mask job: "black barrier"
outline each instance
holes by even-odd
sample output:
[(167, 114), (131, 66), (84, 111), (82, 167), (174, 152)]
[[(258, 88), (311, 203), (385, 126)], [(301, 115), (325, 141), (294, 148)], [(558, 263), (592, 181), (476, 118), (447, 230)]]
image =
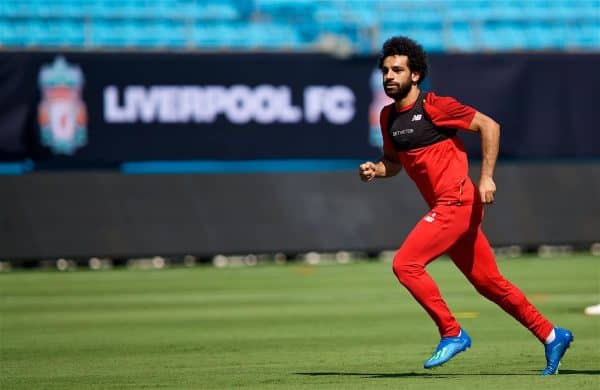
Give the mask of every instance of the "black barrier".
[[(600, 134), (597, 130), (597, 93), (600, 88), (600, 76), (597, 69), (600, 65), (600, 54), (502, 54), (483, 55), (446, 55), (430, 56), (431, 82), (438, 94), (454, 96), (495, 118), (502, 126), (500, 158), (517, 158), (521, 159), (540, 158), (559, 158), (600, 157)], [(477, 137), (466, 137), (466, 143), (472, 157), (479, 157), (481, 148)]]
[[(0, 178), (0, 202), (6, 206), (0, 214), (0, 260), (90, 256), (131, 257), (162, 255), (195, 255), (234, 254), (350, 250), (372, 252), (397, 248), (427, 209), (412, 181), (403, 173), (393, 179), (362, 183), (355, 172), (333, 172), (278, 174), (128, 175), (83, 172), (67, 173), (44, 172)], [(499, 164), (495, 177), (498, 188), (495, 205), (487, 207), (484, 229), (492, 245), (589, 244), (600, 240), (600, 164)], [(479, 175), (479, 167), (474, 166), (471, 173), (474, 178)]]
[[(340, 59), (314, 54), (210, 54), (1, 52), (0, 60), (0, 161), (32, 160), (35, 167), (120, 167), (122, 162), (170, 161), (332, 160), (374, 158), (379, 154), (378, 111), (386, 102), (375, 67), (376, 59), (368, 57)], [(596, 70), (600, 67), (600, 54), (491, 54), (487, 55), (430, 55), (430, 88), (441, 95), (451, 95), (497, 119), (503, 127), (501, 158), (600, 157), (600, 132), (595, 131), (595, 92), (600, 86)], [(478, 137), (463, 136), (473, 157), (479, 157), (480, 150)]]
[[(336, 59), (320, 55), (256, 55), (63, 53), (1, 52), (0, 57), (0, 155), (0, 200), (5, 207), (0, 215), (0, 259), (45, 258), (59, 256), (122, 256), (233, 253), (320, 250), (374, 250), (395, 248), (426, 209), (412, 182), (405, 178), (364, 185), (356, 178), (356, 163), (379, 155), (377, 113), (384, 102), (373, 58)], [(441, 95), (451, 95), (497, 119), (503, 125), (497, 181), (497, 203), (488, 209), (486, 227), (492, 244), (587, 243), (600, 241), (599, 206), (600, 190), (600, 132), (596, 131), (594, 91), (599, 88), (599, 54), (499, 54), (495, 55), (432, 55), (430, 87)], [(47, 168), (94, 168), (98, 167), (151, 175), (123, 175), (118, 172), (35, 172)], [(579, 158), (579, 162), (525, 163), (527, 158)], [(474, 157), (479, 156), (479, 137), (461, 133)], [(205, 173), (152, 176), (153, 172)], [(520, 164), (508, 163), (514, 157)]]

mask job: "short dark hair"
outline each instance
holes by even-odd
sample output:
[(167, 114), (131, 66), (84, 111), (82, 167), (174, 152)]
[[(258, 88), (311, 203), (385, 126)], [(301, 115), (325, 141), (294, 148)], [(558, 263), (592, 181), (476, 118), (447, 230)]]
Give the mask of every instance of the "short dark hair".
[(426, 54), (421, 45), (407, 37), (401, 36), (394, 36), (385, 41), (382, 48), (378, 63), (379, 69), (382, 69), (384, 59), (389, 56), (398, 55), (404, 55), (408, 57), (408, 65), (411, 72), (418, 72), (420, 76), (418, 83), (419, 84), (424, 80), (428, 72), (428, 68)]

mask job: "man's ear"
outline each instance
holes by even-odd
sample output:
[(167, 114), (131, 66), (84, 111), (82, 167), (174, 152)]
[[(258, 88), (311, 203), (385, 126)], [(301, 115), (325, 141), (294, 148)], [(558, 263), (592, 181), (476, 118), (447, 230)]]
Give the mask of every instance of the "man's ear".
[(421, 77), (421, 76), (420, 72), (412, 72), (411, 75), (412, 82), (417, 83), (420, 81)]

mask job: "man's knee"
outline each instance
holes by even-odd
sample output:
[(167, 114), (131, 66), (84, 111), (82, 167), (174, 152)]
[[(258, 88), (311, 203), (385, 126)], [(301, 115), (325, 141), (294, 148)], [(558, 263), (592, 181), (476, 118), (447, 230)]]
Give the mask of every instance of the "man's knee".
[(401, 284), (405, 285), (410, 284), (414, 280), (424, 273), (424, 266), (408, 259), (399, 252), (398, 251), (394, 257), (392, 265), (392, 269), (395, 275)]

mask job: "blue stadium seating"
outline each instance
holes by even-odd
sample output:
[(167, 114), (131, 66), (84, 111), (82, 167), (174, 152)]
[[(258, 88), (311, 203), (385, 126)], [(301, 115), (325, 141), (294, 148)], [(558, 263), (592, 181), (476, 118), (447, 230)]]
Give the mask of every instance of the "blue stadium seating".
[(392, 35), (408, 35), (419, 41), (430, 51), (579, 50), (600, 51), (600, 0), (335, 0), (325, 1), (303, 0), (1, 0), (0, 5), (0, 47), (17, 48), (42, 47), (105, 48), (152, 48), (218, 50), (317, 50), (325, 38), (347, 44), (356, 53), (370, 53), (377, 50), (385, 39)]

